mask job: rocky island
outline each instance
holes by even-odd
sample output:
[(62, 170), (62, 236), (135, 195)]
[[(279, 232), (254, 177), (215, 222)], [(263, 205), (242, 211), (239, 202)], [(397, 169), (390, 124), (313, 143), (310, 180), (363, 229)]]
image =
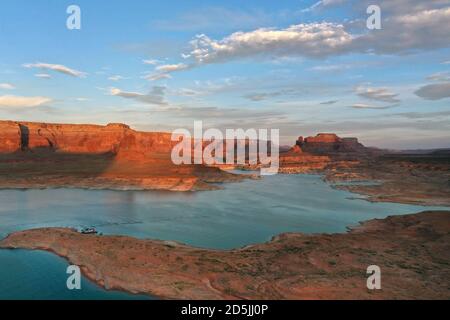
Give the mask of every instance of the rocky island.
[[(226, 251), (196, 248), (170, 241), (141, 240), (124, 236), (106, 236), (84, 235), (72, 229), (58, 228), (46, 228), (15, 232), (0, 242), (0, 248), (20, 248), (46, 250), (66, 258), (71, 264), (79, 265), (87, 277), (108, 289), (116, 289), (173, 299), (449, 299), (450, 259), (450, 211), (441, 211), (389, 217), (385, 219), (368, 221), (344, 234), (327, 234), (307, 235), (295, 233), (283, 234), (275, 237), (269, 242)], [(382, 265), (382, 290), (368, 290), (366, 286), (366, 270), (369, 265)]]

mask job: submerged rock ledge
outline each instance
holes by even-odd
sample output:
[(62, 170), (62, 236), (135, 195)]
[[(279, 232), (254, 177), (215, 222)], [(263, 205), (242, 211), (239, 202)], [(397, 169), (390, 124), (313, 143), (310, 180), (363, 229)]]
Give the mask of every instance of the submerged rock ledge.
[[(429, 211), (421, 213), (370, 220), (344, 234), (324, 234), (308, 235), (296, 233), (286, 233), (275, 237), (269, 242), (226, 251), (197, 248), (170, 241), (148, 240), (137, 239), (125, 236), (107, 236), (83, 235), (72, 229), (64, 228), (45, 228), (22, 231), (11, 234), (0, 242), (0, 248), (13, 249), (17, 248), (47, 250), (65, 258), (72, 264), (79, 265), (86, 276), (107, 289), (117, 289), (135, 293), (142, 293), (172, 299), (450, 299), (450, 211)], [(381, 269), (382, 290), (367, 290), (366, 285), (366, 270), (369, 265), (378, 265)]]

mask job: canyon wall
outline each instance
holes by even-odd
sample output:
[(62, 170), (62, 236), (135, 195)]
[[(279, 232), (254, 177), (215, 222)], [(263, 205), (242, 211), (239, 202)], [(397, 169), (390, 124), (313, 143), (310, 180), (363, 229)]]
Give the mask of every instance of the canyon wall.
[(123, 124), (109, 124), (105, 126), (93, 125), (53, 124), (28, 122), (0, 121), (0, 138), (2, 142), (0, 148), (0, 153), (11, 153), (23, 151), (42, 152), (48, 151), (57, 152), (85, 154), (104, 154), (109, 153), (114, 154), (121, 159), (146, 157), (151, 153), (163, 153), (170, 154), (172, 147), (176, 142), (172, 142), (170, 133), (146, 132), (140, 132), (133, 130), (128, 126)]
[(15, 152), (21, 150), (21, 131), (19, 126), (17, 123), (10, 121), (1, 121), (0, 124), (0, 153), (10, 153)]

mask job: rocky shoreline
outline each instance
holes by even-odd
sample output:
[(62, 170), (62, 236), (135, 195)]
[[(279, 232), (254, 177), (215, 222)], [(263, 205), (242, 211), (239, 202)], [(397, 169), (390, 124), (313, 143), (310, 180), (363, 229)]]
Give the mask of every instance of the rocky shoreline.
[[(72, 229), (60, 228), (47, 228), (28, 230), (13, 233), (0, 242), (0, 248), (9, 249), (16, 248), (46, 250), (65, 258), (72, 264), (79, 265), (86, 276), (107, 289), (115, 289), (172, 299), (450, 299), (450, 211), (438, 211), (391, 217), (368, 221), (344, 234), (320, 234), (310, 235), (291, 233), (278, 235), (269, 242), (226, 251), (197, 248), (170, 241), (144, 240), (123, 236), (109, 236), (83, 235)], [(369, 290), (366, 286), (366, 270), (369, 265), (379, 265), (382, 273), (382, 290)]]

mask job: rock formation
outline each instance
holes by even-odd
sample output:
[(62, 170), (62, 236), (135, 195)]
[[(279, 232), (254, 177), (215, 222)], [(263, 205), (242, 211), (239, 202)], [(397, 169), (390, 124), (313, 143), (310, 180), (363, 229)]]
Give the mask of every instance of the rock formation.
[(248, 177), (234, 175), (215, 168), (199, 165), (175, 165), (171, 160), (171, 150), (178, 141), (171, 141), (171, 133), (135, 131), (125, 124), (90, 125), (54, 124), (27, 122), (0, 121), (0, 187), (15, 188), (68, 187), (118, 189), (165, 189), (183, 191), (194, 190), (217, 189), (217, 186), (208, 184), (214, 182), (239, 181)]
[(339, 138), (336, 134), (330, 133), (320, 133), (313, 137), (309, 137), (303, 138), (301, 135), (296, 142), (296, 146), (300, 147), (302, 151), (317, 154), (347, 153), (355, 153), (366, 152), (367, 148), (360, 143), (357, 138)]
[(10, 121), (2, 121), (0, 124), (0, 153), (9, 153), (17, 151), (21, 149), (21, 131), (19, 126), (17, 123)]
[(0, 148), (0, 152), (7, 153), (22, 151), (31, 151), (35, 152), (46, 151), (85, 154), (105, 154), (110, 153), (116, 155), (121, 159), (134, 158), (138, 156), (142, 158), (154, 152), (160, 152), (169, 153), (174, 143), (171, 141), (169, 133), (148, 132), (140, 132), (133, 130), (128, 126), (123, 124), (109, 124), (105, 126), (93, 125), (55, 124), (27, 122), (0, 121), (0, 137), (3, 143)]

